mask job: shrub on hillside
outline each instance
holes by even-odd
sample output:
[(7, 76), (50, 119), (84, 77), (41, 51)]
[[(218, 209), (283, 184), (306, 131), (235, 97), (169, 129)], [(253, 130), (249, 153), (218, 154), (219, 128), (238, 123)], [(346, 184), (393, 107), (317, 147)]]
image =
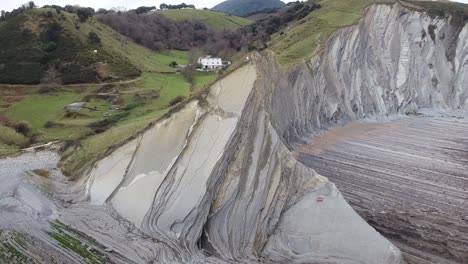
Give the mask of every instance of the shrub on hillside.
[(183, 101), (184, 99), (185, 101), (185, 96), (182, 96), (180, 95), (176, 97), (169, 102), (169, 105), (172, 106), (177, 104)]
[(44, 128), (57, 128), (62, 127), (65, 125), (57, 122), (52, 121), (48, 121), (44, 124)]
[(83, 23), (85, 22), (94, 15), (94, 9), (90, 8), (78, 8), (76, 12), (80, 22)]
[(156, 7), (154, 6), (149, 7), (143, 6), (141, 6), (134, 10), (131, 10), (138, 14), (144, 14), (149, 12), (152, 11), (156, 10)]
[(130, 111), (121, 111), (123, 112), (119, 112), (105, 119), (100, 121), (94, 122), (88, 125), (88, 127), (95, 129), (99, 129), (104, 130), (108, 129), (110, 126), (116, 123), (122, 119), (130, 115)]
[(54, 23), (50, 23), (43, 32), (42, 35), (43, 40), (46, 42), (57, 42), (62, 34), (64, 30), (62, 26), (58, 23), (56, 22), (52, 22)]
[(96, 71), (90, 66), (86, 67), (78, 63), (69, 63), (67, 64), (62, 64), (59, 69), (59, 71), (63, 79), (63, 84), (84, 83), (92, 83), (97, 81)]
[(129, 103), (123, 108), (123, 110), (128, 111), (129, 111), (133, 109), (144, 105), (144, 103), (140, 101), (133, 101)]
[(17, 123), (11, 125), (11, 129), (12, 127), (16, 132), (21, 134), (27, 137), (28, 136), (30, 136), (31, 132), (31, 125), (26, 121), (21, 121)]
[(101, 40), (97, 34), (98, 33), (92, 32), (91, 31), (88, 35), (88, 39), (91, 44), (101, 45), (99, 44), (101, 44)]
[(23, 135), (17, 132), (12, 128), (0, 125), (0, 142), (9, 145), (23, 146), (27, 145), (28, 141), (28, 139)]

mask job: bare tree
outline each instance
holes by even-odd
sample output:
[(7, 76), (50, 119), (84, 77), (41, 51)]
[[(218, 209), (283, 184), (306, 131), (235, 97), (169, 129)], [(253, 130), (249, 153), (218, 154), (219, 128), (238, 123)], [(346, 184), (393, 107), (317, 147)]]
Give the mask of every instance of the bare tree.
[(189, 83), (191, 83), (192, 87), (194, 84), (194, 82), (193, 75), (196, 70), (197, 63), (196, 56), (196, 51), (195, 49), (191, 49), (189, 54), (188, 57), (188, 64), (182, 71), (183, 76), (184, 76)]
[(59, 72), (58, 71), (52, 64), (45, 73), (41, 80), (41, 82), (40, 87), (41, 85), (40, 92), (43, 93), (48, 93), (53, 92), (59, 89), (59, 87), (62, 83)]

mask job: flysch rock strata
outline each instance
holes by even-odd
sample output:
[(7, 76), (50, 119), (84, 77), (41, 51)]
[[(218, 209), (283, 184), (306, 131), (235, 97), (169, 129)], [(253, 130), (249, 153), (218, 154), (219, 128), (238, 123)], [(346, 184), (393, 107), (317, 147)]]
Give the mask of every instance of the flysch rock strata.
[[(399, 250), (370, 226), (347, 204), (334, 184), (297, 160), (291, 151), (298, 143), (305, 142), (310, 133), (341, 123), (377, 116), (397, 114), (417, 114), (420, 108), (436, 109), (441, 111), (464, 110), (468, 107), (467, 71), (468, 47), (468, 27), (445, 18), (436, 18), (394, 4), (370, 6), (358, 24), (335, 32), (321, 53), (287, 73), (275, 62), (273, 54), (255, 55), (251, 64), (242, 67), (215, 83), (207, 96), (189, 103), (180, 111), (163, 120), (95, 164), (89, 173), (74, 183), (68, 183), (58, 175), (50, 180), (42, 179), (35, 182), (47, 197), (44, 202), (53, 201), (43, 219), (57, 220), (90, 237), (99, 245), (111, 261), (117, 263), (320, 263), (403, 263)], [(60, 253), (65, 250), (46, 235), (41, 238)], [(64, 263), (81, 263), (80, 258), (69, 257)], [(7, 178), (15, 168), (10, 167), (2, 171)], [(24, 217), (34, 216), (9, 207)], [(0, 223), (14, 221), (5, 218), (2, 213)], [(18, 180), (18, 187), (31, 184)], [(7, 191), (3, 189), (0, 195), (7, 197)], [(27, 177), (22, 174), (13, 177)]]

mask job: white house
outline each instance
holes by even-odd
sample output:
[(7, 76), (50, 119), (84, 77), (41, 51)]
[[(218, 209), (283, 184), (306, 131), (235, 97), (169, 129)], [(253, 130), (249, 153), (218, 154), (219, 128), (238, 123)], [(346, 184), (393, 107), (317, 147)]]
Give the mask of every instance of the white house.
[(198, 63), (202, 65), (202, 69), (219, 69), (223, 67), (223, 62), (221, 58), (217, 58), (209, 56), (204, 56), (206, 57), (201, 57), (198, 59)]

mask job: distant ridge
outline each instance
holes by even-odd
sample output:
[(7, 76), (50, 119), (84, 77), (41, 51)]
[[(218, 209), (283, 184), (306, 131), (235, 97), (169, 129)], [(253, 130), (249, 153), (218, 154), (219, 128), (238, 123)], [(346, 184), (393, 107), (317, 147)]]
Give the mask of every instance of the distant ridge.
[(274, 8), (279, 8), (285, 6), (285, 3), (279, 0), (227, 0), (215, 6), (212, 10), (243, 17), (247, 16), (257, 11)]

